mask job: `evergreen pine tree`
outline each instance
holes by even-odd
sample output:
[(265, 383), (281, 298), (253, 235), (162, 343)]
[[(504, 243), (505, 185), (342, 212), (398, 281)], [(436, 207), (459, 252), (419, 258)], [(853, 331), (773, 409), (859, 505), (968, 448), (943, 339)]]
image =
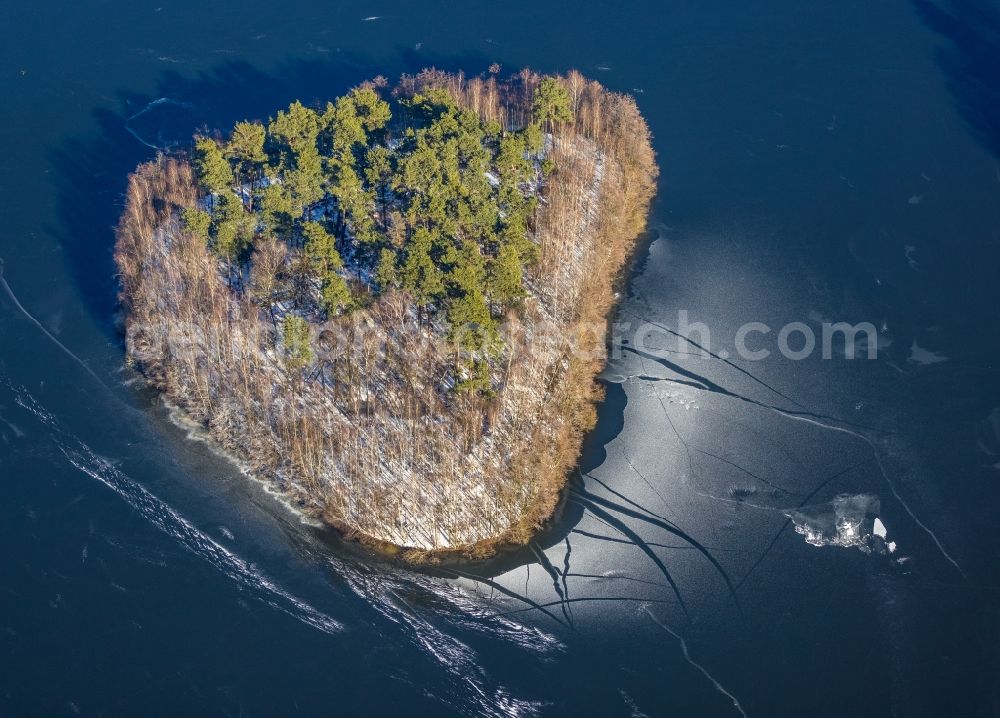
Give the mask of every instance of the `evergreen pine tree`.
[(207, 244), (209, 240), (209, 235), (212, 218), (207, 212), (198, 208), (190, 207), (183, 210), (181, 219), (183, 228), (188, 232), (197, 237)]
[(418, 228), (413, 233), (406, 247), (406, 257), (400, 275), (403, 289), (410, 293), (419, 307), (423, 307), (441, 297), (445, 289), (443, 274), (431, 256), (433, 237), (430, 231), (424, 228)]
[(245, 181), (250, 183), (251, 187), (249, 210), (253, 207), (253, 192), (263, 173), (263, 165), (268, 161), (264, 149), (266, 130), (261, 124), (246, 122), (238, 122), (235, 126), (225, 149), (225, 154), (227, 158), (235, 162), (237, 181), (241, 183)]
[(274, 182), (264, 188), (260, 195), (259, 209), (262, 222), (266, 229), (278, 236), (287, 238), (293, 228), (293, 221), (294, 203), (284, 185)]
[(509, 244), (503, 244), (495, 258), (489, 264), (487, 280), (487, 287), (490, 300), (505, 309), (525, 296), (525, 291), (523, 285), (523, 275), (521, 259), (516, 248)]
[(477, 393), (489, 396), (494, 394), (491, 384), (489, 363), (483, 359), (478, 358), (473, 360), (466, 365), (458, 367), (459, 378), (455, 385), (455, 392)]
[(309, 260), (310, 266), (314, 272), (323, 277), (341, 268), (343, 264), (341, 257), (335, 246), (334, 238), (319, 222), (310, 221), (303, 223), (304, 250)]
[(535, 122), (547, 124), (549, 126), (573, 121), (573, 113), (571, 100), (565, 86), (557, 79), (553, 77), (543, 77), (536, 89), (532, 105), (532, 117)]
[(306, 144), (294, 152), (294, 168), (284, 171), (284, 186), (291, 201), (294, 215), (301, 215), (304, 210), (323, 198), (323, 178), (321, 158), (315, 145)]
[(303, 368), (311, 362), (313, 356), (311, 347), (308, 323), (300, 316), (289, 314), (284, 317), (282, 337), (285, 348), (285, 360), (287, 368), (291, 371)]
[(233, 182), (233, 174), (230, 166), (216, 142), (210, 138), (202, 137), (195, 140), (194, 162), (195, 170), (199, 183), (203, 190), (209, 193), (218, 193), (227, 189)]
[(467, 240), (458, 248), (450, 248), (445, 258), (447, 263), (451, 265), (448, 275), (449, 282), (461, 293), (473, 291), (481, 291), (486, 277), (485, 264), (479, 245), (471, 240)]
[(449, 324), (448, 339), (465, 351), (487, 354), (495, 353), (499, 339), (498, 327), (492, 317), (481, 289), (474, 289), (464, 292), (461, 296), (451, 299), (448, 308), (447, 316)]
[(379, 97), (375, 90), (370, 87), (362, 87), (352, 90), (348, 96), (355, 107), (355, 113), (361, 122), (364, 130), (369, 134), (381, 129), (391, 120), (391, 111), (389, 105)]
[(350, 289), (345, 279), (335, 272), (331, 271), (327, 273), (323, 281), (321, 293), (323, 307), (328, 316), (333, 316), (343, 309), (349, 309), (354, 304)]
[(399, 282), (399, 273), (397, 265), (397, 254), (392, 250), (387, 248), (383, 248), (380, 253), (377, 267), (375, 277), (380, 292), (384, 292), (393, 287), (398, 286)]
[(520, 133), (523, 138), (526, 151), (534, 155), (538, 155), (544, 148), (544, 137), (541, 127), (538, 123), (533, 121), (526, 126)]
[(279, 111), (277, 117), (271, 120), (266, 133), (278, 143), (286, 155), (283, 159), (287, 165), (290, 155), (301, 153), (311, 147), (315, 149), (320, 126), (320, 119), (315, 111), (302, 105), (300, 101), (294, 101), (286, 111)]

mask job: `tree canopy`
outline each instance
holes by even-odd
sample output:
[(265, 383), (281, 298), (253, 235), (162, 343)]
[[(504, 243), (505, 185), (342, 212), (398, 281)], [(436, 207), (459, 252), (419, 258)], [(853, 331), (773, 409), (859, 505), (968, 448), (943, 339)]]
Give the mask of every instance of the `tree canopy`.
[[(318, 108), (295, 101), (266, 122), (238, 121), (223, 144), (205, 136), (195, 139), (192, 161), (205, 203), (182, 213), (183, 228), (204, 241), (230, 267), (231, 285), (238, 289), (249, 272), (232, 271), (242, 262), (253, 263), (257, 244), (278, 241), (287, 246), (285, 271), (269, 268), (268, 299), (291, 301), (292, 316), (335, 317), (396, 288), (409, 295), (419, 321), (445, 320), (447, 338), (480, 362), (497, 353), (501, 315), (524, 299), (524, 270), (538, 258), (529, 228), (546, 167), (544, 130), (573, 120), (570, 98), (563, 84), (554, 78), (542, 78), (534, 92), (530, 122), (522, 127), (504, 126), (458, 104), (446, 88), (431, 86), (389, 103), (374, 85), (363, 85)], [(302, 363), (309, 332), (286, 318), (282, 332), (291, 363)], [(462, 375), (482, 378), (484, 364), (463, 363)], [(292, 288), (281, 291), (282, 276)]]
[(543, 77), (535, 91), (532, 109), (534, 120), (541, 123), (565, 123), (573, 121), (574, 117), (569, 94), (566, 88), (558, 79), (551, 77)]

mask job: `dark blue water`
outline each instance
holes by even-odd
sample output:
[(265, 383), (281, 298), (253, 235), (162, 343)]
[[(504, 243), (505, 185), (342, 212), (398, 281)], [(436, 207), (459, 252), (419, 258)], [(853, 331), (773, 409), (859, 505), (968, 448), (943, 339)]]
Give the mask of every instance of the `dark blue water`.
[[(6, 4), (0, 31), (0, 254), (6, 287), (0, 289), (0, 716), (230, 715), (989, 716), (999, 712), (1000, 399), (997, 270), (1000, 254), (1000, 7), (986, 2), (807, 2), (499, 4), (155, 2)], [(492, 63), (550, 71), (578, 68), (614, 89), (635, 93), (653, 131), (662, 169), (661, 190), (618, 321), (676, 324), (679, 310), (710, 328), (712, 349), (732, 351), (740, 325), (763, 321), (776, 331), (750, 342), (773, 350), (763, 362), (700, 357), (676, 341), (652, 358), (624, 348), (607, 370), (608, 393), (561, 521), (527, 550), (494, 563), (419, 574), (380, 564), (309, 526), (178, 423), (126, 367), (116, 324), (113, 231), (129, 169), (194, 131), (266, 115), (292, 99), (325, 99), (374, 74), (393, 76), (429, 65), (478, 73)], [(836, 494), (874, 494), (896, 554), (808, 544), (786, 521), (787, 510), (829, 502)], [(816, 328), (824, 321), (871, 322), (879, 329), (877, 360), (787, 359), (774, 352), (777, 328), (794, 321)]]

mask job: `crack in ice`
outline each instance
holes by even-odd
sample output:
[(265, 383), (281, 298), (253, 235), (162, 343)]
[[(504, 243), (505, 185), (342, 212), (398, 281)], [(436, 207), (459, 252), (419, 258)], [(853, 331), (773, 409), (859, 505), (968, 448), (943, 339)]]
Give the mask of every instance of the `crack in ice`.
[(735, 708), (743, 718), (747, 718), (747, 714), (742, 707), (738, 699), (723, 686), (705, 667), (693, 660), (690, 654), (689, 649), (685, 640), (682, 636), (671, 629), (653, 614), (648, 605), (640, 607), (654, 622), (679, 641), (683, 656), (688, 663), (702, 673), (713, 685), (717, 691), (729, 699)]

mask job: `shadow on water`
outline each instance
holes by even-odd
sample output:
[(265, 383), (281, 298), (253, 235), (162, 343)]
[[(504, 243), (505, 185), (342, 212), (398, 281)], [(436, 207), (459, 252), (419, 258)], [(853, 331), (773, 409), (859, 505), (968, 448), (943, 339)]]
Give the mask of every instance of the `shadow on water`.
[[(476, 562), (464, 562), (463, 566), (454, 567), (478, 578), (494, 577), (506, 573), (526, 564), (539, 563), (546, 550), (560, 544), (564, 544), (573, 528), (579, 524), (586, 510), (584, 503), (569, 498), (575, 493), (583, 490), (582, 478), (601, 465), (607, 458), (606, 448), (624, 429), (624, 414), (628, 399), (622, 385), (614, 383), (605, 383), (605, 398), (599, 407), (597, 423), (584, 439), (580, 458), (567, 483), (557, 514), (547, 526), (537, 534), (530, 545), (507, 550), (488, 560)], [(448, 567), (440, 575), (450, 575), (452, 567)]]
[(1000, 157), (1000, 7), (987, 0), (943, 0), (940, 4), (928, 0), (912, 0), (918, 15), (927, 26), (949, 41), (948, 45), (938, 50), (938, 62), (945, 73), (959, 112), (977, 137), (994, 155)]
[[(579, 458), (563, 490), (563, 495), (555, 516), (534, 538), (531, 545), (509, 549), (492, 558), (483, 561), (465, 562), (461, 565), (442, 570), (427, 568), (427, 572), (453, 577), (457, 571), (469, 571), (467, 576), (482, 580), (504, 574), (525, 565), (539, 563), (546, 567), (545, 551), (558, 545), (564, 545), (570, 553), (569, 537), (588, 510), (593, 510), (589, 500), (592, 496), (584, 487), (584, 477), (592, 479), (591, 473), (605, 462), (608, 456), (606, 448), (624, 429), (624, 415), (628, 400), (623, 384), (603, 380), (604, 398), (597, 407), (597, 423), (585, 437)], [(649, 228), (637, 240), (632, 260), (619, 291), (628, 298), (632, 298), (631, 288), (635, 280), (646, 268), (652, 246), (660, 236), (660, 232)], [(654, 518), (660, 517), (617, 493), (618, 499), (611, 508), (626, 515), (634, 507)], [(616, 319), (613, 310), (611, 321)]]
[[(565, 544), (574, 528), (579, 524), (587, 509), (583, 502), (569, 499), (572, 494), (584, 491), (583, 480), (606, 461), (608, 455), (605, 447), (624, 431), (624, 415), (628, 400), (623, 384), (617, 382), (603, 381), (604, 397), (597, 407), (597, 423), (585, 437), (577, 463), (567, 481), (557, 514), (533, 540), (533, 547), (527, 546), (509, 550), (494, 558), (476, 563), (473, 569), (479, 576), (496, 576), (524, 565), (538, 562), (540, 553), (558, 544)], [(637, 240), (632, 260), (619, 291), (630, 299), (633, 282), (644, 270), (649, 260), (651, 248), (660, 235), (656, 230), (648, 229)], [(609, 321), (614, 321), (617, 309), (612, 311)], [(627, 501), (623, 498), (620, 508), (625, 509)]]

